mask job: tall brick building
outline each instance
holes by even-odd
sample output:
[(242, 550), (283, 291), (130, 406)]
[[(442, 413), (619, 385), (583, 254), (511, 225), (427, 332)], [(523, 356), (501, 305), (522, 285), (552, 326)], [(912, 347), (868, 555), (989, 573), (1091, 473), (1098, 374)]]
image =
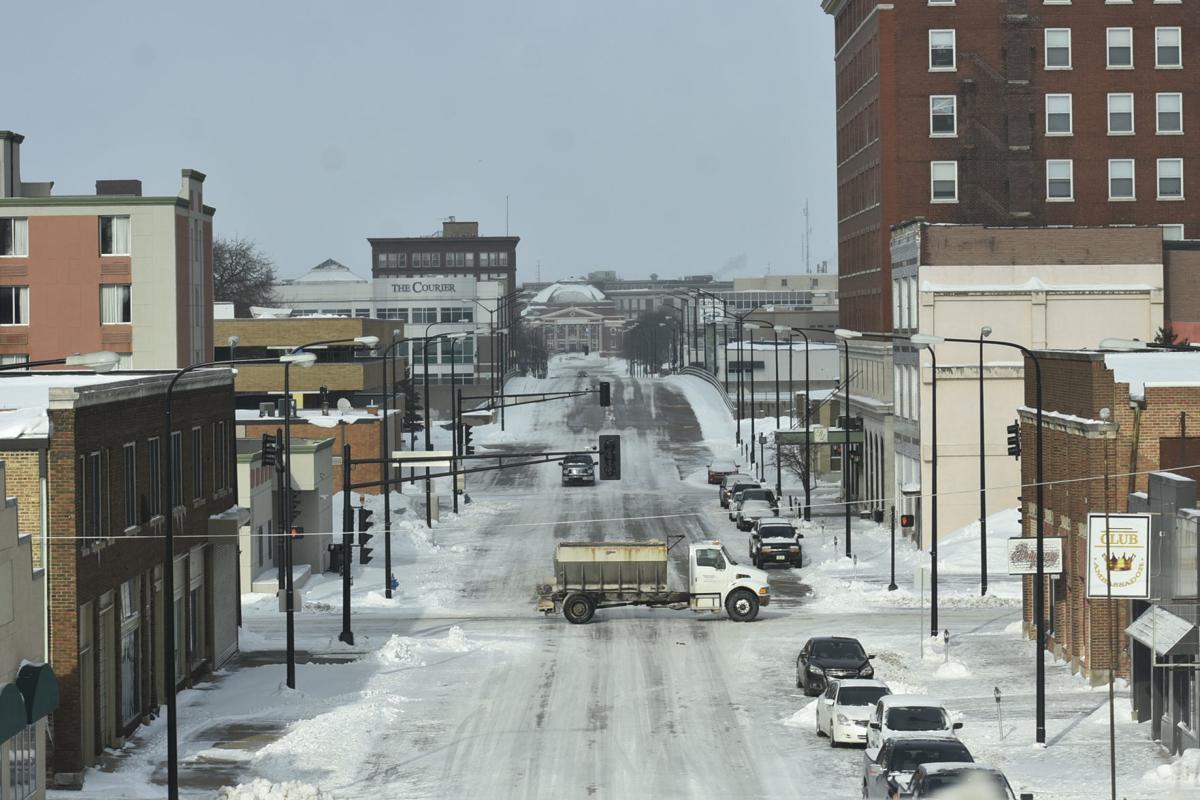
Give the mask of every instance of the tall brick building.
[[(1129, 512), (1130, 494), (1146, 491), (1150, 472), (1186, 467), (1199, 462), (1200, 390), (1193, 377), (1200, 371), (1200, 352), (1154, 352), (1038, 351), (1042, 366), (1045, 505), (1044, 536), (1064, 538), (1064, 573), (1056, 580), (1047, 579), (1047, 648), (1094, 681), (1105, 680), (1110, 664), (1127, 676), (1129, 663), (1123, 632), (1133, 619), (1130, 600), (1087, 599), (1087, 514), (1108, 512)], [(1025, 407), (1021, 409), (1022, 485), (1032, 487), (1036, 481), (1035, 438), (1035, 370), (1025, 365)], [(1031, 487), (1023, 491), (1023, 535), (1036, 536), (1035, 492)], [(1026, 577), (1024, 615), (1028, 631), (1033, 632), (1033, 577)], [(1190, 477), (1200, 477), (1195, 468), (1179, 470)], [(1110, 476), (1106, 495), (1104, 476), (1106, 462)], [(1110, 651), (1111, 641), (1120, 649), (1114, 658)], [(1107, 421), (1101, 418), (1104, 407), (1112, 414)]]
[[(0, 410), (0, 457), (5, 463), (8, 490), (16, 497), (22, 533), (32, 534), (38, 563), (47, 569), (49, 601), (49, 660), (60, 683), (60, 704), (54, 715), (50, 771), (58, 785), (77, 785), (105, 747), (117, 746), (156, 710), (168, 692), (190, 684), (193, 676), (220, 665), (237, 649), (237, 515), (228, 512), (237, 504), (232, 374), (229, 370), (202, 370), (183, 377), (174, 391), (172, 445), (163, 444), (165, 389), (173, 374), (3, 373), (0, 387), (6, 410)], [(175, 622), (176, 673), (170, 686), (163, 676), (163, 526), (168, 512), (175, 516), (174, 595), (170, 604)], [(164, 497), (167, 469), (176, 474), (174, 498)]]
[(891, 225), (906, 219), (1003, 225), (1168, 225), (1167, 238), (1200, 237), (1200, 209), (1185, 201), (1187, 186), (1200, 179), (1200, 159), (1186, 157), (1184, 133), (1200, 128), (1196, 79), (1187, 77), (1200, 65), (1200, 9), (1196, 4), (1153, 0), (1074, 2), (1070, 0), (911, 0), (899, 4), (868, 0), (823, 0), (822, 8), (835, 18), (840, 317), (843, 327), (878, 331), (891, 329), (892, 285), (888, 249)]

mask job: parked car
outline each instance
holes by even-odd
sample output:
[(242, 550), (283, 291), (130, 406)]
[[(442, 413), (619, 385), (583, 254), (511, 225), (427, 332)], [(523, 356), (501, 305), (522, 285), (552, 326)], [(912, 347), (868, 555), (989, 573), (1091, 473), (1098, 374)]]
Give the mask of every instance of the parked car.
[(865, 757), (864, 762), (862, 796), (865, 800), (873, 798), (888, 799), (888, 786), (891, 781), (899, 785), (901, 797), (911, 797), (911, 783), (915, 772), (923, 764), (948, 762), (973, 763), (973, 758), (965, 745), (953, 738), (901, 738), (887, 741), (874, 757)]
[(739, 465), (731, 460), (715, 460), (707, 465), (708, 484), (720, 484), (726, 475), (737, 473)]
[(584, 370), (579, 370), (577, 373), (577, 377), (588, 377), (588, 373)]
[(742, 488), (761, 485), (755, 479), (750, 476), (740, 473), (732, 473), (723, 477), (719, 489), (719, 500), (721, 508), (729, 508), (734, 491), (739, 489), (735, 489), (736, 485), (740, 484)]
[[(970, 795), (954, 793), (953, 797), (969, 797), (973, 800), (1016, 800), (1016, 795), (1002, 772), (996, 769), (970, 762), (933, 762), (923, 764), (917, 768), (909, 785), (913, 800), (930, 800), (949, 795), (956, 789), (970, 790)], [(1031, 800), (1031, 794), (1021, 796)]]
[(769, 564), (781, 564), (788, 566), (800, 567), (804, 560), (800, 541), (803, 537), (790, 520), (777, 517), (760, 518), (752, 530), (748, 546), (751, 560), (755, 566), (761, 568)]
[(816, 701), (816, 727), (818, 735), (829, 736), (831, 747), (840, 744), (865, 744), (867, 740), (867, 727), (873, 709), (880, 698), (891, 693), (887, 685), (879, 680), (845, 679), (828, 682), (828, 687)]
[(738, 483), (733, 485), (730, 497), (730, 501), (726, 507), (729, 509), (729, 519), (732, 521), (736, 519), (736, 506), (741, 500), (744, 491), (749, 488), (757, 488), (761, 485), (756, 482), (752, 483)]
[(949, 713), (939, 700), (920, 695), (890, 695), (880, 699), (873, 712), (868, 727), (868, 750), (876, 750), (890, 739), (908, 737), (929, 737), (933, 736), (954, 737), (963, 724), (958, 722), (952, 722)]
[(586, 453), (567, 455), (561, 462), (562, 472), (562, 485), (579, 484), (595, 485), (595, 463), (591, 455)]
[(807, 696), (815, 696), (826, 689), (827, 681), (854, 678), (870, 679), (874, 677), (874, 671), (870, 661), (875, 655), (867, 655), (858, 641), (849, 637), (824, 636), (810, 638), (801, 649), (796, 662), (796, 687), (804, 689)]
[(779, 512), (777, 507), (768, 501), (757, 499), (747, 499), (744, 491), (735, 516), (735, 522), (740, 531), (750, 531), (760, 519), (777, 516)]
[(765, 500), (773, 506), (777, 506), (778, 502), (772, 489), (759, 486), (747, 488), (743, 490), (743, 500), (754, 499)]

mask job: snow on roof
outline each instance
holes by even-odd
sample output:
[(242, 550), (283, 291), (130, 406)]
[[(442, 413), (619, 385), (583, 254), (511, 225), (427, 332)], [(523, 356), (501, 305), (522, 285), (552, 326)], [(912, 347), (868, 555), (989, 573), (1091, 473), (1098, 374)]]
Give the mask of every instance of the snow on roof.
[(140, 377), (137, 373), (117, 372), (102, 374), (46, 371), (31, 373), (9, 373), (0, 378), (0, 439), (45, 438), (49, 433), (49, 422), (46, 410), (49, 404), (49, 394), (51, 389), (61, 388), (72, 389), (77, 387), (121, 382)]
[(556, 282), (541, 290), (530, 300), (530, 304), (550, 304), (559, 305), (584, 304), (602, 302), (607, 299), (605, 294), (596, 287), (586, 283), (578, 282)]
[(333, 259), (327, 259), (311, 269), (303, 275), (292, 280), (291, 283), (316, 283), (339, 282), (366, 282), (366, 280), (353, 272), (346, 266)]
[(879, 702), (886, 706), (921, 707), (933, 707), (944, 708), (943, 703), (939, 700), (924, 695), (906, 694), (895, 694), (882, 697)]
[(1138, 400), (1144, 399), (1146, 387), (1177, 387), (1200, 386), (1196, 376), (1200, 376), (1200, 353), (1169, 351), (1165, 352), (1126, 352), (1104, 353), (1105, 367), (1113, 371), (1115, 381), (1129, 384), (1129, 395), (1131, 399)]

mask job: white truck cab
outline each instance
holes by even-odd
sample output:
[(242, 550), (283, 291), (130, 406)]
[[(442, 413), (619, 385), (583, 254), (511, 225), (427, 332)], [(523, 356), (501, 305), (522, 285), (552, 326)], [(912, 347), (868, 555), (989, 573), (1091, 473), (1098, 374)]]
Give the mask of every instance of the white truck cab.
[(689, 605), (692, 610), (719, 612), (723, 609), (734, 619), (754, 619), (759, 606), (769, 604), (769, 584), (767, 574), (764, 570), (741, 564), (735, 561), (720, 541), (710, 540), (689, 544)]

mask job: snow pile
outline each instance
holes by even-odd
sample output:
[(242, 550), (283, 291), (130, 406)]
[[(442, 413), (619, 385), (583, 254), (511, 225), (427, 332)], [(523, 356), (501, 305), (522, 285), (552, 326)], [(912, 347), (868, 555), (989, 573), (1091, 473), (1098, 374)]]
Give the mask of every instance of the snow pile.
[(1200, 787), (1200, 750), (1192, 748), (1184, 751), (1180, 756), (1170, 763), (1161, 765), (1155, 769), (1148, 772), (1143, 776), (1143, 783), (1158, 787), (1184, 786), (1193, 787)]
[(787, 718), (781, 721), (784, 726), (795, 728), (811, 728), (815, 727), (816, 721), (816, 701), (812, 701)]
[(963, 679), (971, 677), (972, 673), (965, 665), (960, 662), (954, 661), (947, 661), (937, 667), (934, 673), (935, 677), (941, 679)]
[(427, 658), (431, 653), (458, 654), (470, 652), (478, 649), (479, 645), (467, 639), (466, 634), (460, 626), (455, 625), (450, 628), (445, 639), (438, 640), (392, 635), (375, 654), (376, 661), (388, 666), (411, 666), (422, 667), (428, 664)]
[(312, 785), (296, 781), (273, 783), (265, 779), (259, 778), (249, 783), (240, 784), (235, 787), (223, 787), (217, 795), (217, 800), (332, 800), (333, 796)]

